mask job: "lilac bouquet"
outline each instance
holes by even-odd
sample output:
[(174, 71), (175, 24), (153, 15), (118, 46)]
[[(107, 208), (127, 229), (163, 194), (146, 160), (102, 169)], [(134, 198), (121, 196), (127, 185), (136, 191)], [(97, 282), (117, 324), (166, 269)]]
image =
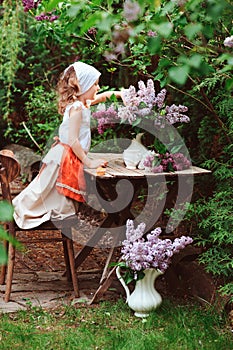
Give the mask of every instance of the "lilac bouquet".
[(193, 241), (191, 237), (187, 236), (182, 236), (179, 238), (175, 238), (173, 242), (169, 239), (160, 239), (159, 236), (161, 233), (161, 228), (157, 228), (147, 234), (146, 239), (143, 237), (145, 230), (145, 223), (141, 223), (135, 228), (132, 220), (127, 220), (126, 227), (126, 240), (123, 241), (121, 251), (122, 255), (121, 262), (117, 264), (122, 267), (126, 268), (126, 272), (124, 276), (125, 282), (128, 283), (133, 280), (138, 280), (144, 277), (143, 270), (151, 268), (159, 269), (163, 274), (171, 263), (172, 256), (184, 248)]
[(130, 86), (129, 89), (123, 91), (123, 99), (126, 106), (119, 108), (118, 115), (124, 121), (128, 120), (129, 124), (132, 124), (139, 119), (145, 118), (154, 120), (154, 125), (157, 126), (164, 127), (166, 122), (171, 125), (181, 121), (186, 123), (190, 121), (189, 117), (183, 113), (188, 112), (188, 107), (181, 105), (178, 106), (174, 104), (170, 106), (165, 106), (165, 98), (167, 93), (166, 89), (162, 89), (156, 96), (153, 79), (148, 79), (146, 86), (143, 81), (139, 81), (138, 84), (139, 89), (137, 92), (134, 86)]
[(165, 106), (165, 98), (167, 93), (166, 89), (162, 89), (156, 96), (153, 79), (149, 79), (146, 84), (142, 81), (138, 81), (138, 92), (135, 87), (131, 85), (129, 88), (122, 91), (122, 98), (124, 102), (124, 106), (120, 106), (117, 104), (112, 103), (108, 109), (104, 106), (92, 114), (93, 118), (97, 120), (99, 133), (103, 133), (105, 129), (109, 127), (109, 123), (113, 123), (117, 121), (127, 123), (133, 126), (136, 126), (147, 120), (152, 120), (156, 128), (157, 126), (164, 128), (166, 124), (172, 125), (179, 122), (184, 122), (186, 123), (190, 121), (189, 117), (185, 114), (188, 110), (187, 106), (173, 104), (170, 106)]
[(98, 124), (97, 129), (99, 134), (103, 134), (105, 129), (111, 127), (117, 119), (119, 119), (117, 111), (114, 109), (114, 105), (112, 104), (110, 107), (106, 108), (106, 106), (102, 104), (102, 105), (99, 106), (97, 111), (95, 112), (93, 112), (92, 117), (98, 121)]
[(166, 125), (172, 125), (176, 123), (188, 123), (190, 120), (186, 113), (188, 109), (186, 106), (173, 104), (169, 106), (165, 104), (165, 100), (167, 92), (164, 88), (156, 95), (153, 79), (149, 79), (146, 84), (142, 81), (138, 81), (138, 91), (132, 84), (129, 88), (122, 91), (122, 97), (124, 105), (112, 102), (109, 106), (102, 104), (98, 105), (97, 110), (91, 114), (97, 122), (97, 127), (99, 134), (103, 134), (105, 129), (112, 127), (114, 123), (123, 123), (132, 125), (132, 127), (140, 127), (147, 130), (156, 130), (159, 128), (159, 133), (166, 135), (166, 141), (170, 148), (170, 152), (167, 152), (167, 149), (161, 141), (157, 140), (155, 147), (158, 155), (147, 154), (141, 165), (149, 169), (153, 172), (166, 172), (182, 170), (189, 168), (191, 163), (182, 153), (174, 153), (174, 149), (177, 152), (177, 147), (171, 147), (174, 138), (172, 134), (174, 132), (171, 128), (165, 129)]
[(155, 154), (150, 152), (145, 158), (142, 164), (146, 167), (144, 168), (149, 168), (151, 172), (157, 173), (174, 171), (178, 171), (182, 170), (187, 169), (191, 166), (191, 162), (181, 153), (176, 153), (172, 154), (167, 152), (164, 154)]

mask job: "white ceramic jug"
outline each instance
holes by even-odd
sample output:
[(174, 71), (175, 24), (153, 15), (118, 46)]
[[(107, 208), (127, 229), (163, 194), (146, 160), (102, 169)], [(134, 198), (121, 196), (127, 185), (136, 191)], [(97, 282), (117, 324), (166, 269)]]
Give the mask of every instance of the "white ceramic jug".
[(144, 270), (145, 275), (141, 280), (136, 281), (135, 290), (131, 293), (122, 276), (120, 270), (121, 272), (119, 265), (116, 269), (116, 274), (118, 278), (125, 290), (127, 299), (126, 301), (131, 309), (134, 310), (134, 315), (138, 317), (147, 317), (151, 311), (156, 309), (160, 305), (162, 301), (162, 297), (155, 288), (155, 282), (156, 278), (162, 274), (162, 272), (156, 269), (152, 268)]
[(143, 133), (138, 133), (140, 134), (137, 134), (135, 139), (132, 140), (130, 145), (123, 153), (123, 158), (127, 168), (130, 169), (136, 169), (136, 167), (139, 163), (140, 164), (139, 169), (144, 169), (143, 165), (141, 164), (142, 158), (143, 160), (148, 151), (146, 147), (142, 145), (141, 140)]

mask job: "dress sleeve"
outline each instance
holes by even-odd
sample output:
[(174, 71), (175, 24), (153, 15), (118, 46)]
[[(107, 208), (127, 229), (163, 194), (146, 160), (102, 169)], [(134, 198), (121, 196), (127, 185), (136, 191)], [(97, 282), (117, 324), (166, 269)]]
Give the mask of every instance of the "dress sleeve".
[(75, 100), (75, 102), (71, 104), (66, 107), (65, 118), (65, 119), (67, 118), (68, 120), (69, 116), (69, 113), (71, 108), (75, 108), (76, 110), (80, 110), (84, 108), (84, 107), (83, 103), (77, 100), (76, 102)]
[(80, 110), (83, 109), (84, 106), (82, 102), (78, 101), (76, 101), (71, 105), (71, 109), (72, 107), (75, 108), (76, 110)]

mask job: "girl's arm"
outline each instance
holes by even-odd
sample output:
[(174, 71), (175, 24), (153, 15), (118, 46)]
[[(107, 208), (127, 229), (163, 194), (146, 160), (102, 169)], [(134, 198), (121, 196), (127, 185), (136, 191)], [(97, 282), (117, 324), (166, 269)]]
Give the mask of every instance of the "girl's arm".
[(92, 160), (88, 158), (81, 145), (78, 138), (79, 133), (82, 120), (82, 109), (77, 109), (73, 108), (70, 110), (69, 125), (69, 139), (68, 141), (70, 146), (75, 154), (80, 160), (83, 164), (89, 168), (96, 168), (102, 165), (106, 165), (106, 161), (102, 159)]
[(113, 95), (114, 95), (118, 98), (121, 98), (122, 96), (122, 91), (107, 91), (96, 95), (96, 98), (95, 99), (91, 101), (91, 105), (93, 105), (99, 103), (104, 102)]
[(83, 162), (83, 161), (86, 156), (85, 152), (82, 148), (77, 136), (78, 134), (79, 136), (80, 127), (82, 119), (82, 109), (76, 108), (71, 108), (70, 112), (69, 121), (69, 139), (68, 141), (70, 146), (77, 157)]

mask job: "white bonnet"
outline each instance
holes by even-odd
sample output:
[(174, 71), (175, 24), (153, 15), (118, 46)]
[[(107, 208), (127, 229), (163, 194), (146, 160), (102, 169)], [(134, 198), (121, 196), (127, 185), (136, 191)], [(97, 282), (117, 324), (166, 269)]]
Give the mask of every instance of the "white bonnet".
[(81, 92), (78, 94), (81, 95), (90, 89), (91, 87), (96, 81), (100, 76), (101, 74), (97, 69), (92, 66), (87, 64), (80, 61), (79, 61), (72, 64), (65, 69), (64, 74), (64, 76), (70, 67), (74, 67), (75, 72), (80, 86)]

